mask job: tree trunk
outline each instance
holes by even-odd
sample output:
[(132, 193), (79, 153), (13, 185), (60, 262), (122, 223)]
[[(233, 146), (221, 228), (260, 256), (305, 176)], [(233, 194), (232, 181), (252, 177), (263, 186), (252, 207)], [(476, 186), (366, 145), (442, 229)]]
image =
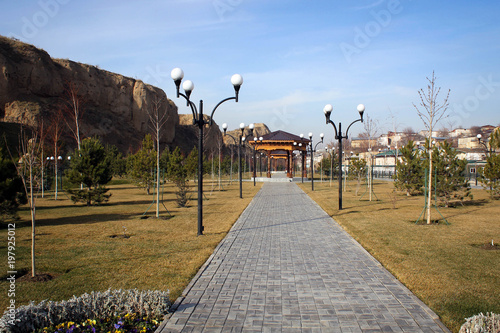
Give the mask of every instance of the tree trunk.
[(159, 145), (160, 147), (159, 132), (159, 128), (157, 125), (157, 136), (156, 134), (157, 140), (157, 166), (156, 193), (156, 216), (158, 219), (159, 215), (159, 202), (160, 182), (160, 152)]
[[(429, 160), (429, 175), (428, 180), (429, 178), (428, 188), (427, 209), (427, 224), (431, 224), (431, 209), (432, 189), (432, 167), (433, 169), (432, 160), (432, 148), (431, 150), (432, 141), (430, 141), (429, 144), (429, 155), (430, 153)], [(430, 135), (430, 139), (432, 139), (432, 135)], [(432, 127), (431, 129), (431, 134), (432, 132)]]
[(30, 208), (32, 227), (32, 236), (31, 256), (32, 272), (32, 277), (35, 277), (36, 273), (35, 264), (35, 249), (36, 223), (36, 219), (35, 215), (36, 211), (34, 194), (33, 181), (33, 170), (32, 163), (30, 163)]

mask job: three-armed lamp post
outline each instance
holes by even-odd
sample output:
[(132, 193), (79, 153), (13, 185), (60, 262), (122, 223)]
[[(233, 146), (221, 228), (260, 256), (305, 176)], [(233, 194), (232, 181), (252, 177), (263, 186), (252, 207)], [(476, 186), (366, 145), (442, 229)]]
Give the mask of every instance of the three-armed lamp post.
[(199, 105), (199, 109), (197, 109), (195, 104), (190, 100), (190, 96), (194, 88), (194, 84), (189, 80), (184, 81), (182, 85), (185, 94), (180, 92), (180, 86), (185, 73), (179, 68), (174, 68), (171, 72), (171, 76), (175, 83), (176, 87), (177, 99), (181, 96), (185, 99), (192, 112), (193, 118), (193, 125), (198, 125), (199, 130), (198, 153), (198, 232), (198, 236), (203, 234), (203, 172), (203, 129), (205, 125), (211, 126), (213, 122), (213, 116), (217, 108), (223, 103), (233, 99), (238, 103), (238, 94), (244, 79), (239, 74), (235, 74), (230, 78), (235, 91), (235, 96), (224, 99), (217, 104), (212, 110), (208, 121), (205, 120), (203, 114), (203, 100), (200, 100)]
[(360, 119), (355, 120), (348, 126), (347, 130), (344, 136), (342, 133), (341, 124), (339, 121), (338, 132), (336, 126), (330, 119), (331, 114), (333, 110), (333, 106), (331, 104), (327, 104), (323, 109), (325, 116), (326, 120), (326, 124), (331, 124), (335, 131), (335, 139), (338, 140), (339, 154), (339, 210), (342, 210), (342, 139), (348, 139), (348, 132), (351, 126), (355, 123), (359, 121), (363, 122), (363, 115), (365, 108), (363, 104), (358, 104), (357, 109), (360, 115)]
[(311, 166), (311, 181), (312, 191), (314, 191), (314, 152), (315, 152), (318, 145), (322, 143), (323, 143), (324, 138), (324, 134), (322, 132), (320, 135), (321, 141), (320, 141), (314, 146), (314, 150), (312, 145), (313, 143), (312, 139), (313, 135), (312, 133), (309, 133), (310, 144), (311, 162), (310, 160)]

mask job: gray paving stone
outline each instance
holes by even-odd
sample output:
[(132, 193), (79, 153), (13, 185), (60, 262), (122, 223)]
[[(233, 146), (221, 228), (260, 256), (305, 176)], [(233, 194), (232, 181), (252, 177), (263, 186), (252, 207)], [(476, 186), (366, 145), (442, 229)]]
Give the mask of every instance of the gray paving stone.
[(157, 332), (362, 332), (448, 332), (435, 314), (400, 283), (355, 241), (294, 183), (272, 183), (266, 183), (237, 221), (231, 230), (174, 305), (175, 311)]

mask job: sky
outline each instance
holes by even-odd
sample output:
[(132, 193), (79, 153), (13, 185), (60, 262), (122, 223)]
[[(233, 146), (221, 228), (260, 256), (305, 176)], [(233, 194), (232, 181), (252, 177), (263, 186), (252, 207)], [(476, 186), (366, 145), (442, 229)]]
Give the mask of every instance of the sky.
[[(332, 120), (337, 126), (342, 123), (343, 135), (351, 122), (359, 118), (356, 108), (360, 104), (365, 104), (365, 115), (375, 122), (379, 134), (394, 130), (401, 131), (409, 127), (417, 131), (426, 129), (414, 106), (420, 103), (418, 90), (427, 90), (428, 79), (435, 73), (437, 87), (442, 87), (436, 103), (442, 103), (450, 89), (448, 114), (436, 127), (453, 128), (500, 124), (499, 104), (500, 100), (500, 2), (496, 0), (460, 0), (450, 1), (412, 0), (369, 0), (349, 1), (327, 0), (147, 0), (135, 1), (113, 0), (54, 0), (22, 1), (0, 0), (1, 13), (0, 34), (27, 42), (45, 50), (54, 58), (63, 58), (98, 66), (103, 69), (141, 80), (160, 88), (179, 106), (179, 113), (190, 113), (183, 100), (176, 99), (175, 86), (169, 74), (174, 67), (182, 68), (186, 79), (193, 81), (195, 87), (191, 99), (197, 103), (203, 99), (205, 113), (209, 113), (218, 102), (235, 94), (229, 78), (237, 72), (245, 81), (241, 87), (238, 104), (230, 101), (223, 104), (215, 111), (214, 120), (220, 125), (227, 122), (229, 129), (238, 128), (240, 123), (265, 123), (271, 131), (280, 130), (307, 136), (311, 132), (315, 142), (323, 132), (326, 144), (334, 139), (334, 127), (326, 124), (323, 109), (326, 104), (333, 105)], [(364, 131), (364, 125), (356, 122), (349, 131), (349, 138), (355, 137)]]

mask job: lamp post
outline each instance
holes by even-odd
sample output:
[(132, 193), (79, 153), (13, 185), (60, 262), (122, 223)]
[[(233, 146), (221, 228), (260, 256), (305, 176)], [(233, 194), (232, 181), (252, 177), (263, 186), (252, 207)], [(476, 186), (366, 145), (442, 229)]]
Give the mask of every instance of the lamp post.
[(171, 72), (171, 76), (176, 86), (177, 99), (181, 96), (185, 99), (192, 112), (193, 118), (193, 125), (197, 125), (199, 129), (198, 152), (198, 231), (197, 236), (203, 235), (204, 226), (203, 225), (203, 129), (205, 125), (211, 126), (213, 122), (213, 116), (217, 108), (223, 103), (233, 99), (238, 103), (238, 96), (240, 88), (243, 82), (243, 78), (239, 74), (235, 74), (230, 78), (235, 91), (235, 96), (223, 99), (212, 110), (208, 121), (205, 120), (203, 114), (203, 100), (200, 100), (199, 105), (199, 109), (197, 109), (195, 104), (190, 100), (190, 96), (194, 88), (194, 84), (189, 80), (184, 81), (182, 85), (185, 94), (180, 92), (180, 87), (184, 74), (181, 68), (174, 68)]
[(309, 133), (310, 145), (311, 161), (310, 159), (311, 167), (311, 181), (312, 191), (314, 191), (314, 152), (315, 152), (318, 145), (322, 143), (323, 143), (324, 135), (322, 132), (320, 135), (321, 141), (320, 141), (315, 145), (314, 150), (312, 145), (313, 143), (312, 139), (313, 135), (312, 133)]
[(334, 159), (335, 147), (331, 147), (331, 149), (329, 152), (327, 148), (327, 151), (330, 156), (330, 187), (331, 187), (333, 179), (334, 167)]
[[(241, 155), (241, 151), (242, 141), (244, 141), (244, 137), (243, 137), (245, 126), (244, 122), (240, 124), (240, 128), (241, 134), (239, 135), (238, 142), (238, 166), (239, 180), (240, 198), (242, 198), (242, 170)], [(230, 134), (227, 133), (227, 130), (228, 126), (225, 122), (222, 126), (223, 128), (224, 133), (225, 137), (226, 135), (232, 138), (234, 143), (236, 144), (236, 138)], [(253, 133), (253, 124), (250, 124), (249, 127), (252, 133)]]
[(257, 143), (258, 141), (262, 142), (263, 138), (262, 136), (258, 138), (254, 137), (253, 157), (253, 171), (254, 187), (256, 184), (256, 148), (258, 147)]
[(486, 151), (488, 156), (486, 157), (490, 157), (492, 155), (493, 149), (492, 151), (492, 146), (490, 145), (489, 149), (486, 144), (482, 139), (482, 135), (481, 134), (477, 134), (477, 138), (479, 143), (480, 144), (484, 147)]
[(341, 124), (339, 121), (338, 132), (335, 123), (330, 120), (330, 117), (333, 110), (333, 106), (331, 104), (327, 104), (323, 109), (325, 116), (326, 120), (326, 124), (331, 124), (335, 131), (335, 139), (338, 140), (339, 152), (339, 210), (342, 210), (342, 139), (348, 139), (348, 132), (351, 126), (355, 123), (359, 121), (363, 122), (363, 115), (365, 108), (363, 104), (358, 104), (357, 109), (360, 115), (360, 119), (353, 121), (348, 127), (344, 136), (342, 133)]
[[(305, 160), (304, 151), (301, 151), (301, 183), (303, 183), (304, 179), (305, 164)], [(298, 144), (299, 147), (302, 147), (303, 143), (302, 143), (304, 136), (303, 134), (300, 134), (300, 137), (301, 143)], [(307, 151), (307, 146), (306, 149)]]
[[(489, 150), (486, 144), (482, 139), (482, 135), (481, 134), (477, 134), (477, 138), (480, 145), (481, 144), (485, 149), (487, 154), (487, 158), (491, 157), (493, 152), (493, 150), (491, 145), (490, 143), (489, 147), (490, 145)], [(492, 185), (490, 181), (490, 191), (492, 191)], [(476, 177), (476, 183), (477, 181), (477, 175)]]
[(369, 161), (370, 165), (369, 168), (368, 183), (369, 197), (369, 201), (372, 201), (373, 175), (373, 164), (372, 153), (372, 149), (370, 148), (368, 148), (369, 157)]

